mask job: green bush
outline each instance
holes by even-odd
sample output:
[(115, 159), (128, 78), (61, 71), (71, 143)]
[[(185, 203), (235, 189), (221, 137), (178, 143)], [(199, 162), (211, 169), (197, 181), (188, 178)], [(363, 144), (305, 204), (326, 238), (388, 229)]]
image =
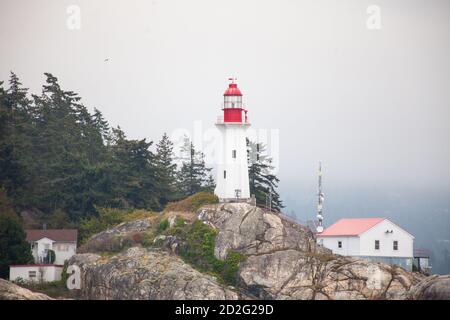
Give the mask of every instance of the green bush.
[(157, 234), (159, 234), (166, 230), (169, 226), (169, 224), (168, 219), (163, 219), (159, 224), (157, 230)]
[(55, 263), (56, 257), (55, 251), (54, 251), (50, 249), (50, 250), (47, 251), (47, 262), (51, 264)]
[(175, 223), (174, 226), (177, 227), (181, 228), (185, 226), (186, 222), (185, 219), (184, 219), (180, 217), (176, 217), (175, 219)]
[(65, 261), (63, 267), (63, 269), (61, 275), (61, 285), (66, 286), (67, 281), (69, 277), (69, 274), (67, 272), (68, 267), (68, 263), (69, 262)]
[(219, 281), (226, 284), (235, 286), (237, 283), (237, 274), (240, 262), (245, 261), (245, 256), (237, 252), (229, 251), (227, 257), (224, 261), (218, 259), (214, 256), (215, 240), (217, 235), (217, 231), (201, 222), (202, 221), (197, 221), (190, 226), (186, 233), (186, 245), (180, 250), (180, 254), (183, 259), (197, 269), (202, 272), (211, 274), (217, 277)]

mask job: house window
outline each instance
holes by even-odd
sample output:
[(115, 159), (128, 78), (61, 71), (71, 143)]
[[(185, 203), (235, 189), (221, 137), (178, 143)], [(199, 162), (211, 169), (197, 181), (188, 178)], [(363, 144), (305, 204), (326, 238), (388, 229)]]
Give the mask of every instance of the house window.
[(226, 179), (226, 171), (225, 169), (223, 175), (224, 173), (224, 179)]
[(235, 158), (236, 158), (236, 150), (232, 150), (232, 157)]
[(69, 245), (65, 244), (58, 244), (56, 247), (57, 250), (60, 251), (68, 251), (69, 249)]
[(342, 248), (342, 241), (338, 241), (338, 248)]
[(380, 241), (379, 240), (375, 240), (375, 250), (379, 250), (380, 248)]
[(36, 271), (29, 271), (28, 274), (29, 278), (36, 278)]
[(393, 250), (398, 250), (398, 241), (393, 241)]

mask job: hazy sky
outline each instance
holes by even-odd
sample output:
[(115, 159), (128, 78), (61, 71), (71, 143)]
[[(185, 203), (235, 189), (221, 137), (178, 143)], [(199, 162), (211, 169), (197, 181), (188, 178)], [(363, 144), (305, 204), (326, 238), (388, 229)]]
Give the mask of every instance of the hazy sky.
[[(7, 80), (12, 69), (32, 92), (39, 93), (44, 80), (43, 72), (50, 72), (58, 77), (63, 88), (78, 92), (89, 109), (99, 108), (113, 125), (120, 125), (129, 137), (157, 140), (165, 130), (170, 134), (181, 128), (193, 130), (195, 121), (200, 121), (204, 129), (211, 127), (219, 114), (223, 94), (229, 76), (237, 76), (253, 127), (279, 133), (279, 174), (283, 199), (303, 219), (313, 215), (316, 187), (316, 170), (319, 159), (323, 162), (326, 198), (325, 213), (334, 218), (347, 214), (332, 209), (352, 207), (362, 210), (369, 194), (375, 206), (369, 206), (363, 214), (388, 215), (392, 213), (383, 206), (384, 197), (415, 201), (424, 193), (443, 195), (444, 202), (438, 211), (448, 217), (448, 197), (450, 193), (450, 125), (450, 0), (331, 1), (193, 0), (116, 1), (106, 0), (67, 1), (57, 0), (0, 0), (0, 80)], [(67, 27), (67, 7), (76, 4), (81, 10), (81, 28), (73, 31)], [(381, 8), (381, 29), (371, 30), (366, 25), (369, 15), (366, 11), (371, 4)], [(359, 194), (345, 198), (346, 206), (339, 207), (343, 190), (360, 190)]]

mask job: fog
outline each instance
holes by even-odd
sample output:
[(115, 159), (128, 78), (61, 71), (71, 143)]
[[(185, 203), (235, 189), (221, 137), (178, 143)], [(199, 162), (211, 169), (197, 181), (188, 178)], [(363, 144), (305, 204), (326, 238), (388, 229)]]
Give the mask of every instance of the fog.
[[(267, 140), (280, 180), (280, 191), (288, 212), (303, 221), (314, 218), (318, 160), (323, 162), (325, 201), (325, 226), (342, 217), (387, 216), (415, 235), (417, 247), (431, 247), (437, 252), (443, 248), (450, 250), (450, 152), (448, 140), (450, 133), (450, 4), (449, 0), (330, 1), (194, 0), (124, 1), (0, 0), (0, 80), (7, 80), (11, 69), (33, 93), (40, 93), (46, 71), (58, 77), (63, 88), (78, 92), (89, 109), (99, 108), (112, 125), (120, 125), (129, 137), (156, 140), (165, 132), (172, 134), (186, 130), (193, 133), (197, 122), (205, 130), (212, 127), (218, 115), (228, 76), (236, 76), (254, 130), (275, 138)], [(379, 29), (370, 29), (367, 24), (371, 14), (366, 11), (374, 3), (380, 10)], [(71, 4), (80, 9), (79, 28), (73, 24)], [(205, 141), (197, 138), (195, 144), (203, 149)]]

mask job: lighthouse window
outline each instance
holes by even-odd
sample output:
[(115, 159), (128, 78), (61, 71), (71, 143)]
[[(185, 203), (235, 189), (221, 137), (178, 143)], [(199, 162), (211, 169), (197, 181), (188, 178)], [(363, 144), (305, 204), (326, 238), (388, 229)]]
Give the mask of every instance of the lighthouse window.
[(223, 175), (224, 173), (224, 179), (226, 179), (226, 171), (225, 169)]
[(380, 248), (380, 241), (379, 240), (375, 240), (375, 250), (379, 250)]
[(342, 241), (338, 241), (338, 248), (342, 248)]
[(236, 158), (236, 150), (232, 150), (232, 157), (235, 158)]
[(393, 250), (398, 250), (398, 241), (393, 241)]

